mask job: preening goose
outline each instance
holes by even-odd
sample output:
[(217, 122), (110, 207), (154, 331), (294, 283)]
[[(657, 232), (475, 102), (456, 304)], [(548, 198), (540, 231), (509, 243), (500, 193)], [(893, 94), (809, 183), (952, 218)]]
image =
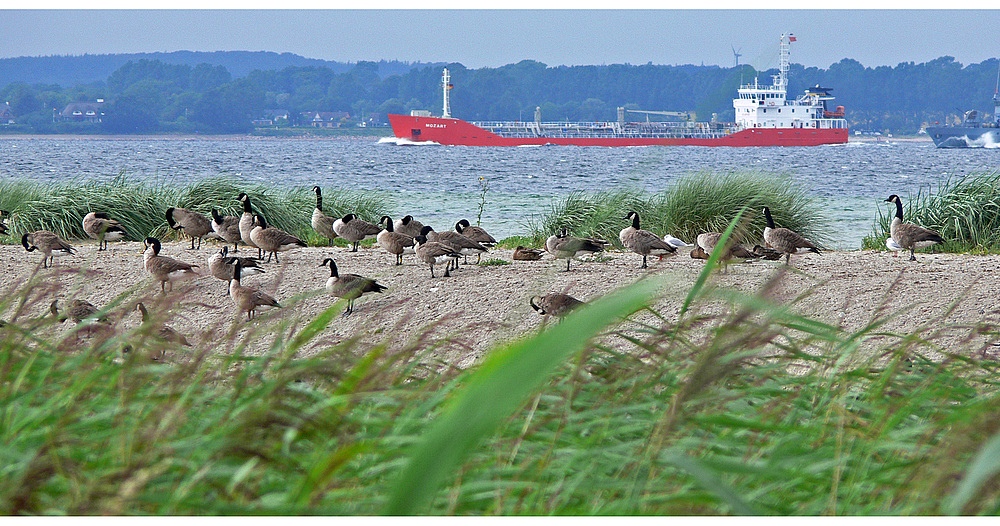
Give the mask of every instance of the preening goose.
[(241, 239), (245, 245), (254, 248), (258, 248), (258, 258), (263, 258), (262, 249), (253, 242), (250, 235), (254, 227), (254, 215), (251, 204), (250, 197), (245, 193), (241, 192), (237, 198), (243, 205), (243, 212), (239, 219), (239, 228)]
[(217, 278), (228, 283), (232, 279), (235, 264), (238, 260), (242, 266), (243, 275), (248, 275), (264, 273), (266, 271), (258, 265), (258, 258), (228, 257), (228, 246), (223, 246), (222, 249), (208, 258), (208, 263), (209, 269), (212, 275)]
[(267, 262), (270, 262), (272, 254), (276, 262), (280, 262), (278, 258), (278, 252), (307, 246), (305, 242), (294, 236), (284, 231), (268, 225), (262, 215), (256, 213), (254, 221), (254, 227), (250, 233), (250, 237), (254, 245), (268, 253)]
[(413, 253), (415, 242), (411, 236), (394, 231), (393, 220), (388, 216), (383, 216), (380, 220), (380, 224), (384, 223), (386, 228), (377, 235), (377, 241), (380, 246), (388, 252), (396, 256), (396, 265), (402, 265), (402, 255), (408, 252)]
[(234, 244), (234, 252), (238, 251), (238, 244), (241, 240), (239, 224), (239, 218), (232, 216), (221, 216), (218, 210), (213, 208), (211, 212), (212, 216), (212, 228), (218, 236), (226, 242), (230, 242)]
[[(498, 243), (486, 230), (478, 226), (472, 226), (467, 219), (462, 219), (456, 223), (455, 228), (456, 232), (463, 235), (487, 248), (492, 248)], [(477, 256), (477, 264), (481, 257), (481, 252)]]
[[(728, 267), (729, 261), (735, 258), (742, 259), (756, 259), (755, 255), (740, 244), (736, 243), (730, 238), (727, 244), (728, 246), (720, 255), (719, 262), (724, 272)], [(715, 249), (723, 234), (716, 232), (698, 234), (696, 241), (697, 245), (706, 256), (706, 260)]]
[[(136, 310), (141, 314), (142, 324), (155, 328), (155, 334), (153, 335), (164, 342), (178, 345), (188, 347), (192, 346), (190, 342), (181, 334), (169, 326), (165, 324), (152, 321), (148, 312), (144, 304), (140, 301), (137, 305)], [(164, 349), (158, 349), (156, 354), (150, 357), (155, 360), (160, 360), (164, 354)]]
[(430, 267), (432, 278), (435, 278), (434, 271), (434, 266), (440, 264), (446, 264), (445, 277), (451, 277), (449, 272), (452, 261), (456, 261), (462, 255), (450, 246), (444, 244), (439, 242), (432, 242), (427, 240), (426, 236), (421, 234), (415, 238), (415, 254), (417, 259), (429, 265)]
[(54, 266), (54, 256), (70, 255), (76, 250), (56, 234), (50, 231), (42, 230), (30, 233), (27, 233), (22, 236), (21, 242), (26, 251), (31, 252), (37, 250), (43, 253), (43, 268), (48, 268), (50, 261)]
[(316, 205), (312, 213), (311, 220), (311, 224), (315, 232), (321, 236), (329, 239), (329, 245), (333, 245), (333, 240), (339, 236), (336, 233), (333, 229), (333, 224), (336, 218), (326, 215), (322, 209), (322, 196), (320, 186), (314, 186), (313, 189), (316, 195)]
[(358, 218), (355, 214), (351, 213), (334, 222), (333, 228), (337, 235), (352, 243), (352, 252), (356, 252), (358, 249), (359, 242), (365, 239), (374, 238), (381, 232), (382, 228)]
[(331, 275), (327, 280), (325, 286), (327, 292), (336, 297), (343, 298), (348, 300), (347, 308), (344, 313), (345, 316), (353, 312), (353, 304), (354, 300), (366, 293), (380, 293), (388, 288), (378, 283), (373, 279), (354, 274), (339, 274), (336, 264), (331, 258), (327, 258), (321, 263), (321, 267), (329, 265), (331, 271)]
[(416, 220), (411, 215), (407, 215), (400, 219), (397, 219), (394, 223), (394, 231), (404, 234), (409, 235), (414, 238), (419, 235), (424, 226), (421, 222)]
[(237, 261), (234, 267), (234, 272), (233, 277), (230, 281), (229, 294), (239, 313), (246, 313), (248, 321), (253, 318), (257, 309), (263, 307), (272, 307), (281, 308), (280, 304), (271, 296), (253, 287), (243, 286), (240, 281), (241, 275), (242, 265)]
[(195, 240), (197, 237), (198, 245), (199, 250), (204, 237), (213, 231), (213, 222), (201, 214), (184, 208), (168, 208), (166, 212), (166, 218), (170, 227), (175, 230), (183, 230), (185, 234), (191, 237), (191, 250), (195, 250)]
[(146, 249), (143, 255), (145, 269), (157, 280), (161, 282), (161, 293), (166, 293), (165, 286), (168, 281), (171, 285), (176, 281), (196, 278), (200, 276), (194, 269), (199, 266), (182, 262), (166, 256), (160, 256), (161, 243), (157, 238), (147, 237), (145, 241)]
[[(486, 247), (479, 243), (457, 232), (450, 231), (438, 232), (434, 231), (432, 227), (428, 225), (423, 227), (420, 234), (426, 236), (429, 241), (442, 243), (454, 249), (466, 257), (473, 254), (481, 254), (488, 251)], [(457, 258), (453, 264), (454, 268), (458, 268)]]
[(806, 249), (811, 252), (820, 253), (820, 251), (815, 245), (799, 234), (787, 228), (776, 228), (771, 214), (769, 208), (765, 206), (763, 209), (767, 225), (763, 232), (763, 237), (767, 246), (785, 255), (786, 265), (789, 264), (791, 254), (795, 253), (800, 249)]
[(546, 241), (545, 247), (548, 252), (554, 255), (557, 259), (562, 258), (567, 259), (566, 271), (569, 272), (570, 262), (571, 259), (580, 255), (591, 253), (596, 253), (604, 251), (606, 246), (611, 245), (607, 241), (594, 238), (583, 238), (568, 236), (566, 228), (562, 228), (560, 234), (555, 234), (549, 237)]
[(662, 256), (672, 255), (676, 252), (676, 248), (672, 246), (656, 235), (649, 231), (640, 228), (640, 218), (638, 212), (632, 211), (623, 219), (632, 220), (632, 224), (621, 231), (619, 237), (621, 242), (625, 247), (634, 252), (643, 256), (642, 264), (639, 268), (647, 268), (647, 257), (650, 255)]
[(583, 302), (569, 295), (560, 293), (553, 293), (535, 297), (529, 298), (529, 305), (541, 315), (552, 315), (561, 318), (580, 306), (585, 305)]
[(96, 316), (100, 309), (88, 301), (79, 299), (75, 299), (70, 302), (69, 309), (65, 311), (65, 315), (58, 316), (58, 307), (56, 301), (51, 304), (50, 311), (57, 315), (58, 322), (62, 322), (69, 319), (78, 324), (86, 320), (97, 321), (103, 323), (108, 323), (108, 315)]
[(82, 219), (82, 226), (85, 232), (90, 237), (99, 241), (99, 251), (107, 249), (107, 242), (120, 240), (125, 238), (127, 234), (123, 226), (117, 221), (109, 218), (107, 214), (102, 212), (90, 212)]
[(902, 205), (901, 201), (898, 195), (894, 194), (888, 197), (885, 201), (895, 203), (896, 207), (896, 213), (890, 225), (890, 231), (891, 237), (903, 250), (909, 250), (911, 255), (910, 261), (915, 261), (914, 249), (921, 248), (937, 243), (942, 243), (945, 241), (937, 232), (917, 225), (912, 223), (904, 223)]
[(536, 261), (541, 259), (544, 253), (542, 249), (528, 248), (520, 245), (515, 248), (511, 259), (517, 260), (532, 261)]

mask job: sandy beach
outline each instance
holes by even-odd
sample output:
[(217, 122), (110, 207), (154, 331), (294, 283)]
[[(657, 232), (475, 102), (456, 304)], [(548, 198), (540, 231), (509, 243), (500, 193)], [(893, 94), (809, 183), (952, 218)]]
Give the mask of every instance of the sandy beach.
[[(403, 266), (393, 266), (394, 257), (377, 246), (352, 253), (346, 248), (312, 247), (281, 253), (281, 264), (265, 263), (266, 273), (247, 277), (242, 281), (272, 294), (284, 306), (249, 322), (237, 311), (228, 295), (228, 284), (208, 274), (207, 258), (222, 246), (208, 241), (197, 251), (188, 250), (189, 241), (165, 242), (161, 254), (201, 266), (202, 277), (175, 285), (173, 293), (160, 295), (160, 285), (143, 269), (141, 242), (112, 242), (108, 251), (98, 252), (96, 241), (72, 241), (79, 254), (58, 258), (52, 269), (40, 269), (41, 256), (16, 245), (0, 245), (5, 295), (21, 289), (37, 270), (37, 281), (25, 317), (43, 316), (52, 298), (64, 306), (77, 297), (102, 307), (122, 295), (122, 306), (112, 311), (111, 319), (121, 331), (139, 325), (140, 319), (133, 307), (138, 300), (165, 316), (167, 323), (199, 347), (219, 353), (233, 352), (224, 336), (231, 330), (241, 335), (281, 317), (299, 328), (336, 301), (322, 289), (331, 271), (320, 263), (329, 256), (336, 261), (341, 273), (355, 273), (376, 279), (388, 288), (383, 294), (369, 294), (356, 301), (353, 315), (336, 317), (303, 353), (351, 338), (359, 338), (362, 348), (385, 342), (392, 353), (420, 341), (439, 341), (428, 358), (463, 368), (476, 363), (491, 347), (539, 329), (544, 319), (527, 304), (532, 295), (562, 291), (586, 302), (651, 274), (665, 278), (663, 293), (654, 308), (669, 319), (676, 318), (685, 295), (703, 267), (703, 261), (691, 259), (686, 251), (660, 261), (650, 257), (650, 269), (640, 269), (640, 255), (612, 250), (596, 260), (573, 261), (567, 273), (564, 260), (512, 261), (510, 249), (494, 249), (486, 256), (512, 262), (508, 265), (475, 266), (472, 258), (446, 279), (440, 266), (432, 279), (428, 268), (406, 254)], [(793, 272), (785, 273), (772, 296), (777, 303), (788, 303), (801, 296), (793, 310), (850, 331), (859, 330), (878, 316), (896, 313), (880, 331), (906, 333), (930, 323), (941, 331), (937, 343), (944, 350), (972, 338), (962, 350), (991, 349), (988, 338), (970, 327), (981, 322), (997, 323), (1000, 285), (996, 271), (1000, 256), (917, 253), (916, 263), (884, 251), (836, 251), (792, 256)], [(730, 265), (726, 273), (715, 273), (710, 281), (717, 286), (752, 293), (779, 270), (779, 262), (757, 261)], [(264, 353), (275, 335), (252, 337), (247, 354)], [(12, 315), (10, 307), (0, 317), (8, 321)], [(55, 330), (70, 331), (70, 321)]]

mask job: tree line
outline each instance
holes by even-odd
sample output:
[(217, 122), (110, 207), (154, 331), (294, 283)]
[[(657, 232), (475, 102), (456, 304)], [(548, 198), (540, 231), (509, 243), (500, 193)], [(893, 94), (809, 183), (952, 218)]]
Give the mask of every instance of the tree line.
[[(292, 66), (271, 70), (254, 69), (244, 76), (234, 77), (225, 66), (205, 63), (193, 65), (142, 59), (129, 61), (109, 75), (106, 80), (63, 87), (57, 84), (13, 82), (0, 89), (0, 98), (8, 103), (17, 123), (6, 129), (34, 133), (152, 133), (157, 132), (246, 133), (253, 130), (253, 122), (271, 110), (287, 110), (290, 119), (282, 125), (296, 126), (301, 112), (347, 112), (353, 121), (385, 122), (385, 114), (425, 109), (439, 115), (442, 105), (441, 66), (424, 66), (386, 75), (377, 62), (359, 62), (343, 72), (323, 66)], [(536, 61), (527, 60), (495, 68), (469, 69), (458, 63), (448, 64), (452, 82), (451, 103), (452, 115), (468, 120), (531, 120), (538, 106), (545, 121), (615, 121), (617, 108), (695, 112), (699, 120), (734, 121), (732, 102), (738, 86), (755, 78), (767, 85), (777, 70), (757, 71), (749, 65), (734, 67), (679, 65), (548, 66)], [(837, 105), (844, 105), (851, 129), (905, 134), (916, 133), (922, 125), (955, 121), (969, 108), (991, 113), (1000, 62), (996, 58), (965, 66), (948, 55), (928, 62), (869, 68), (852, 59), (844, 59), (825, 69), (792, 64), (789, 73), (789, 97), (800, 95), (805, 88), (817, 85), (833, 89)], [(100, 124), (61, 121), (57, 115), (68, 103), (105, 99), (105, 116)]]

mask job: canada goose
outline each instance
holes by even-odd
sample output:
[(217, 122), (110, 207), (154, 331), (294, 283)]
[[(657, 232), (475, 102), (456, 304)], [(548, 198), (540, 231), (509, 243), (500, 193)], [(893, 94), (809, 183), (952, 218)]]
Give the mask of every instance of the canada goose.
[(701, 259), (706, 260), (710, 258), (710, 254), (706, 252), (700, 246), (696, 245), (691, 249), (690, 256), (693, 259)]
[(143, 255), (144, 267), (153, 277), (161, 283), (161, 292), (166, 294), (165, 283), (170, 282), (172, 291), (172, 282), (181, 280), (200, 277), (195, 269), (199, 266), (182, 262), (166, 256), (159, 256), (161, 245), (157, 238), (147, 237), (145, 241), (146, 249)]
[(241, 239), (245, 245), (254, 248), (258, 248), (258, 259), (263, 257), (262, 249), (253, 242), (250, 235), (254, 227), (254, 215), (249, 196), (242, 192), (238, 195), (237, 199), (243, 203), (243, 212), (239, 219), (239, 228)]
[(277, 253), (281, 251), (285, 251), (300, 247), (307, 247), (306, 243), (294, 236), (284, 231), (274, 227), (269, 226), (262, 215), (256, 213), (250, 237), (255, 246), (268, 253), (267, 263), (269, 262), (273, 253), (276, 263), (280, 262)]
[(541, 315), (552, 315), (560, 318), (566, 315), (573, 310), (583, 305), (583, 302), (569, 295), (560, 293), (555, 293), (529, 298), (529, 305)]
[(674, 254), (677, 250), (658, 236), (647, 230), (640, 229), (640, 218), (638, 212), (632, 211), (623, 219), (632, 220), (632, 225), (621, 230), (619, 238), (621, 242), (625, 247), (634, 252), (643, 256), (643, 260), (640, 268), (647, 268), (647, 255), (655, 255), (661, 257)]
[(377, 236), (377, 241), (380, 246), (388, 252), (396, 256), (396, 265), (402, 265), (402, 255), (407, 252), (413, 252), (415, 243), (413, 237), (401, 233), (395, 232), (392, 219), (388, 216), (382, 216), (380, 223), (385, 223), (385, 230), (382, 230)]
[(49, 309), (53, 316), (61, 323), (68, 319), (72, 319), (78, 326), (74, 334), (65, 338), (57, 347), (57, 351), (63, 352), (81, 348), (85, 342), (85, 338), (92, 338), (96, 345), (100, 346), (105, 341), (117, 335), (117, 332), (106, 316), (94, 319), (94, 315), (98, 312), (97, 308), (85, 300), (75, 300), (71, 303), (70, 314), (61, 316), (55, 299), (51, 304)]
[(337, 233), (333, 230), (333, 224), (336, 218), (328, 216), (322, 211), (322, 198), (320, 186), (314, 186), (313, 189), (316, 195), (316, 206), (313, 211), (311, 219), (311, 224), (316, 233), (329, 239), (329, 245), (333, 245), (333, 240), (338, 237)]
[[(723, 269), (723, 273), (728, 267), (729, 261), (735, 258), (742, 259), (754, 259), (757, 257), (741, 245), (734, 242), (731, 237), (727, 243), (728, 247), (720, 254), (719, 262)], [(723, 234), (717, 232), (701, 233), (696, 238), (697, 245), (706, 256), (706, 260), (715, 249)]]
[(236, 261), (240, 262), (242, 266), (244, 275), (248, 275), (264, 273), (265, 269), (261, 268), (258, 264), (258, 258), (228, 257), (228, 246), (223, 246), (221, 250), (208, 258), (208, 263), (209, 269), (212, 275), (217, 278), (228, 283), (232, 279), (233, 271)]
[(218, 210), (213, 208), (211, 212), (212, 216), (212, 228), (218, 236), (226, 242), (232, 242), (234, 245), (234, 252), (238, 251), (238, 244), (241, 240), (239, 225), (239, 218), (232, 216), (221, 216)]
[[(478, 226), (472, 226), (467, 219), (463, 219), (456, 223), (455, 229), (458, 233), (463, 235), (487, 248), (493, 248), (497, 242), (486, 230)], [(481, 252), (477, 256), (477, 264), (481, 257)]]
[(201, 214), (184, 208), (172, 208), (166, 209), (166, 218), (169, 225), (172, 229), (177, 230), (182, 229), (184, 233), (191, 237), (191, 250), (195, 250), (195, 240), (197, 237), (198, 243), (198, 249), (200, 249), (203, 237), (207, 235), (213, 231), (213, 226), (211, 221)]
[(359, 242), (365, 239), (374, 238), (381, 232), (382, 228), (378, 226), (362, 220), (352, 213), (350, 213), (334, 222), (333, 228), (337, 235), (352, 243), (353, 245), (352, 252), (356, 252), (358, 249)]
[(518, 260), (533, 261), (540, 260), (545, 252), (541, 249), (529, 248), (520, 245), (515, 248), (511, 259)]
[(367, 292), (380, 293), (388, 288), (378, 283), (373, 279), (354, 274), (339, 274), (336, 264), (331, 258), (327, 258), (321, 263), (321, 267), (329, 265), (331, 270), (331, 275), (327, 280), (325, 286), (327, 292), (336, 297), (343, 298), (348, 300), (347, 308), (344, 313), (345, 316), (353, 312), (353, 301)]
[(7, 216), (8, 217), (10, 216), (10, 212), (5, 210), (0, 210), (0, 235), (8, 235), (9, 231), (7, 226), (3, 222), (3, 217)]
[(446, 264), (445, 277), (450, 277), (449, 270), (451, 265), (451, 261), (456, 261), (462, 255), (450, 246), (439, 242), (432, 242), (428, 241), (425, 235), (421, 234), (415, 238), (415, 252), (417, 259), (425, 263), (429, 264), (432, 276), (435, 279), (434, 266), (442, 263)]
[(99, 241), (99, 251), (107, 249), (107, 242), (119, 240), (125, 238), (127, 234), (123, 226), (117, 221), (109, 218), (107, 214), (102, 212), (90, 212), (82, 219), (82, 226), (86, 234), (90, 237)]
[(801, 248), (818, 254), (821, 251), (812, 243), (798, 233), (786, 228), (775, 228), (775, 224), (771, 215), (769, 208), (765, 206), (763, 209), (767, 225), (763, 232), (763, 237), (767, 246), (785, 255), (786, 265), (789, 264), (791, 254), (795, 253)]
[[(421, 234), (426, 236), (429, 241), (442, 243), (451, 247), (466, 257), (472, 254), (481, 254), (488, 251), (486, 247), (479, 243), (457, 232), (450, 231), (438, 232), (434, 231), (430, 225), (422, 227)], [(453, 263), (455, 270), (458, 267), (457, 258)]]
[(232, 300), (240, 313), (245, 312), (249, 321), (254, 317), (256, 309), (260, 307), (272, 307), (281, 308), (281, 305), (271, 296), (253, 287), (244, 286), (240, 283), (242, 266), (238, 260), (234, 265), (233, 277), (230, 281), (229, 293)]
[(943, 243), (945, 240), (937, 232), (917, 225), (912, 223), (904, 223), (902, 205), (900, 198), (895, 194), (888, 197), (884, 202), (893, 202), (896, 206), (896, 212), (895, 216), (892, 220), (890, 227), (891, 238), (904, 250), (909, 250), (911, 254), (910, 261), (915, 261), (914, 249), (921, 248), (937, 243)]
[(610, 243), (604, 240), (592, 238), (583, 238), (568, 236), (566, 228), (562, 228), (561, 233), (557, 235), (550, 236), (546, 241), (545, 247), (548, 252), (553, 254), (557, 258), (564, 258), (567, 260), (566, 271), (569, 272), (570, 260), (575, 257), (584, 254), (602, 252)]
[[(157, 324), (155, 336), (165, 342), (172, 343), (182, 346), (189, 347), (193, 345), (181, 334), (172, 328), (164, 324)], [(146, 325), (151, 323), (149, 314), (144, 304), (140, 301), (135, 309), (141, 314), (142, 324)], [(163, 357), (164, 352), (161, 348), (158, 352), (158, 356), (154, 354), (151, 359), (157, 360)]]
[(78, 324), (86, 320), (108, 323), (108, 317), (105, 315), (99, 317), (95, 316), (100, 310), (88, 301), (79, 299), (75, 299), (70, 302), (70, 306), (65, 315), (59, 315), (57, 300), (54, 300), (50, 306), (50, 310), (57, 318), (60, 323), (69, 319)]
[(664, 236), (663, 240), (668, 244), (672, 246), (676, 249), (677, 248), (692, 246), (692, 244), (687, 243), (680, 239), (675, 237), (669, 233)]
[(49, 268), (49, 260), (54, 266), (54, 257), (64, 255), (70, 255), (77, 250), (63, 240), (56, 234), (50, 231), (40, 230), (31, 233), (27, 233), (22, 236), (21, 242), (27, 252), (31, 252), (37, 249), (43, 253), (43, 268)]
[(394, 223), (394, 231), (404, 234), (409, 235), (414, 238), (419, 235), (424, 226), (421, 222), (416, 220), (411, 215), (407, 215), (400, 219), (397, 219)]

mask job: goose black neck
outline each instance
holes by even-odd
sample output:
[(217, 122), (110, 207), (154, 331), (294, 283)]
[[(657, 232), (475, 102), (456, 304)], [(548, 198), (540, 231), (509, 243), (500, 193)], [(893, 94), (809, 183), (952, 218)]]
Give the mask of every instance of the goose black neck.
[(383, 216), (380, 221), (386, 224), (386, 230), (389, 232), (393, 232), (394, 228), (392, 219), (388, 216)]
[(29, 245), (28, 240), (29, 233), (28, 235), (27, 233), (22, 236), (22, 238), (21, 242), (25, 249), (29, 252), (33, 251), (35, 247)]
[(633, 212), (632, 215), (632, 225), (636, 230), (640, 229), (640, 218), (638, 213)]
[(337, 267), (335, 262), (331, 259), (330, 262), (331, 273), (331, 277), (338, 278), (339, 276)]
[(244, 198), (243, 203), (243, 209), (245, 213), (252, 213), (252, 209), (249, 197), (248, 196)]
[(896, 212), (895, 217), (899, 218), (901, 222), (903, 219), (903, 210), (901, 202), (898, 197), (894, 200), (894, 202), (896, 206)]
[(768, 208), (764, 208), (764, 213), (766, 221), (766, 224), (768, 228), (775, 228), (775, 225), (772, 217), (770, 212)]
[(237, 260), (234, 267), (233, 275), (233, 279), (239, 282), (241, 278), (241, 270), (242, 266), (240, 262)]
[(316, 209), (321, 211), (322, 213), (322, 197), (319, 191), (317, 191)]
[(221, 224), (223, 220), (218, 210), (213, 208), (211, 212), (213, 218), (217, 223)]

